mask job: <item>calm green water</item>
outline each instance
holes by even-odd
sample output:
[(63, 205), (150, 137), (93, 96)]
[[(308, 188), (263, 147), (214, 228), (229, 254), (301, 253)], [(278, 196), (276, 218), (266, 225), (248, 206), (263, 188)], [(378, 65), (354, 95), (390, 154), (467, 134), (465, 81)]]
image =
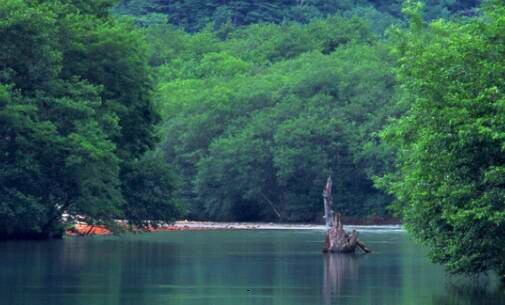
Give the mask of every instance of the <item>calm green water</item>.
[(62, 241), (40, 242), (0, 242), (0, 304), (59, 305), (113, 305), (117, 304), (156, 305), (160, 304), (213, 305), (283, 304), (290, 305), (347, 304), (421, 305), (476, 304), (505, 304), (505, 295), (494, 279), (449, 280), (440, 268), (427, 262), (421, 248), (413, 243), (404, 232), (376, 230), (362, 232), (361, 237), (375, 253), (369, 255), (346, 256), (336, 255), (324, 255), (320, 252), (323, 238), (322, 231), (240, 231), (170, 232), (118, 237), (69, 238)]

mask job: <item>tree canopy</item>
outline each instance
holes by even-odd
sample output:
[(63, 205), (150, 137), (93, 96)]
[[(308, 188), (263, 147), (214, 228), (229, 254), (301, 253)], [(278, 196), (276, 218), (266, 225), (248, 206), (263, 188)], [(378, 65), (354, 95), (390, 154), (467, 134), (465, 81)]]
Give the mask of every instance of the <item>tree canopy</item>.
[[(167, 22), (193, 32), (199, 31), (209, 25), (217, 29), (228, 26), (243, 26), (260, 23), (280, 23), (292, 21), (299, 23), (305, 23), (337, 14), (357, 14), (377, 19), (381, 22), (391, 22), (391, 19), (402, 18), (401, 7), (403, 1), (393, 0), (279, 0), (275, 1), (261, 0), (237, 0), (215, 1), (189, 0), (121, 0), (115, 8), (115, 12), (134, 16), (139, 24), (148, 25)], [(440, 18), (448, 18), (455, 15), (473, 15), (481, 0), (426, 0), (426, 18), (430, 20)]]
[(160, 119), (151, 102), (151, 76), (146, 45), (141, 33), (133, 24), (110, 18), (106, 1), (91, 5), (85, 1), (35, 1), (7, 0), (0, 3), (0, 152), (0, 237), (44, 237), (61, 235), (63, 213), (71, 217), (78, 216), (90, 223), (108, 223), (125, 215), (121, 212), (130, 199), (121, 192), (122, 170), (156, 144), (154, 125)]
[(181, 193), (193, 218), (226, 220), (321, 221), (321, 189), (328, 175), (333, 174), (336, 182), (337, 208), (351, 217), (384, 216), (388, 196), (373, 187), (371, 177), (384, 171), (391, 159), (387, 148), (379, 144), (375, 132), (381, 129), (387, 118), (396, 111), (391, 102), (394, 94), (395, 80), (390, 68), (392, 60), (383, 44), (377, 37), (367, 21), (357, 17), (334, 16), (323, 20), (316, 20), (308, 24), (254, 25), (226, 33), (211, 31), (189, 34), (179, 30), (156, 27), (149, 29), (148, 34), (155, 47), (164, 46), (163, 50), (155, 51), (153, 61), (157, 66), (158, 86), (155, 99), (164, 117), (161, 132), (164, 138), (161, 149), (167, 160), (179, 170), (183, 182)]
[(266, 1), (132, 0), (112, 1), (50, 0), (42, 1), (8, 0), (0, 1), (0, 238), (45, 238), (61, 235), (66, 224), (76, 220), (113, 227), (123, 220), (135, 227), (153, 226), (182, 217), (217, 220), (322, 222), (321, 191), (328, 174), (334, 178), (335, 209), (351, 218), (390, 217), (389, 203), (415, 237), (429, 246), (433, 260), (445, 264), (451, 272), (475, 273), (493, 269), (505, 278), (505, 112), (505, 6), (498, 0), (479, 1), (427, 0), (422, 16), (420, 3), (406, 0), (402, 16), (400, 1), (353, 0), (341, 1), (300, 0)]
[(396, 209), (402, 216), (409, 230), (419, 239), (430, 246), (431, 256), (436, 262), (444, 263), (451, 272), (475, 273), (495, 269), (501, 276), (505, 277), (505, 153), (505, 35), (505, 6), (497, 1), (488, 3), (482, 16), (457, 22), (439, 20), (425, 27), (414, 7), (407, 7), (407, 12), (413, 19), (410, 30), (397, 33), (395, 52), (399, 55), (400, 67), (398, 76), (408, 93), (399, 101), (409, 105), (408, 112), (385, 129), (383, 136), (398, 149), (397, 170), (383, 178), (381, 182), (397, 199)]

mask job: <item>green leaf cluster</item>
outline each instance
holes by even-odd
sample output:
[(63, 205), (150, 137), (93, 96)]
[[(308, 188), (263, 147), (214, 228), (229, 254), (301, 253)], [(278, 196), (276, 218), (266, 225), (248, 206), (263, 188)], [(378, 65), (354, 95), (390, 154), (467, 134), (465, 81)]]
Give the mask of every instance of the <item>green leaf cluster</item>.
[(163, 140), (161, 149), (167, 161), (176, 167), (182, 178), (181, 195), (189, 206), (191, 218), (226, 220), (321, 221), (321, 190), (328, 175), (332, 173), (335, 183), (335, 208), (351, 217), (384, 216), (388, 196), (374, 188), (371, 177), (387, 168), (392, 159), (388, 148), (380, 144), (376, 133), (396, 111), (392, 105), (395, 83), (394, 76), (390, 68), (393, 63), (387, 49), (376, 36), (366, 20), (356, 17), (334, 16), (304, 25), (291, 23), (282, 25), (258, 24), (226, 33), (207, 30), (192, 35), (176, 29), (153, 27), (147, 31), (154, 48), (163, 45), (163, 50), (153, 52), (153, 60), (157, 65), (158, 88), (154, 97), (164, 117), (160, 130)]
[[(243, 26), (260, 23), (280, 23), (287, 22), (308, 23), (313, 20), (325, 18), (337, 14), (347, 14), (371, 17), (370, 12), (375, 11), (374, 15), (380, 15), (378, 23), (390, 23), (395, 19), (404, 19), (401, 10), (403, 1), (397, 0), (278, 0), (274, 1), (262, 0), (231, 0), (221, 1), (183, 0), (121, 0), (114, 9), (115, 13), (133, 16), (138, 23), (144, 26), (167, 23), (183, 28), (191, 32), (197, 32), (210, 25), (215, 29)], [(474, 15), (481, 0), (426, 0), (426, 18), (430, 20), (455, 16)]]
[[(396, 209), (402, 216), (411, 232), (430, 247), (432, 257), (436, 262), (444, 263), (451, 272), (476, 273), (494, 269), (503, 277), (505, 273), (505, 153), (505, 7), (498, 1), (491, 1), (484, 7), (482, 16), (453, 22), (440, 20), (429, 24), (418, 24), (407, 31), (398, 31), (395, 36), (396, 42), (395, 52), (399, 57), (398, 78), (407, 92), (401, 102), (410, 106), (408, 112), (389, 126), (383, 132), (383, 137), (397, 148), (397, 170), (378, 181), (397, 198)], [(418, 20), (416, 11), (411, 9), (413, 20)]]
[(154, 124), (160, 120), (151, 100), (151, 72), (148, 64), (147, 48), (141, 32), (129, 22), (114, 19), (108, 14), (109, 1), (46, 1), (5, 0), (0, 3), (0, 238), (43, 238), (61, 235), (63, 227), (62, 214), (69, 220), (77, 217), (91, 224), (107, 224), (124, 216), (123, 209), (132, 200), (120, 190), (126, 186), (123, 177), (126, 166), (138, 159), (155, 144)]

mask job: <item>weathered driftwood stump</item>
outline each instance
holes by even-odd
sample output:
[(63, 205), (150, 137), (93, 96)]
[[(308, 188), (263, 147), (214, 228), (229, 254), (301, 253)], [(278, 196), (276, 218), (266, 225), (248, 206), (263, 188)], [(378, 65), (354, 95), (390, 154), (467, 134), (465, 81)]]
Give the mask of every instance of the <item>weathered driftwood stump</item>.
[(339, 253), (354, 253), (357, 247), (361, 248), (365, 253), (371, 252), (366, 246), (365, 244), (358, 239), (358, 234), (356, 230), (353, 230), (350, 234), (345, 231), (342, 223), (340, 219), (340, 215), (338, 214), (334, 218), (333, 226), (328, 230), (325, 241), (325, 246), (323, 250), (324, 252)]
[(353, 230), (350, 234), (344, 230), (340, 214), (332, 215), (334, 214), (331, 208), (332, 202), (332, 182), (331, 177), (328, 177), (327, 183), (323, 192), (325, 212), (325, 220), (327, 228), (327, 232), (325, 240), (325, 246), (322, 252), (341, 253), (354, 253), (357, 247), (361, 248), (366, 253), (371, 252), (364, 243), (359, 240), (357, 231)]

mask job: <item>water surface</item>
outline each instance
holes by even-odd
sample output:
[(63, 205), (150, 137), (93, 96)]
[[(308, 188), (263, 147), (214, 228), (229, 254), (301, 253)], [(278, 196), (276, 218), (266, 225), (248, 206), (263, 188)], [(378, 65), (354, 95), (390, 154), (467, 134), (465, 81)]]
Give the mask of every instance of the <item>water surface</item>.
[(505, 295), (495, 279), (449, 279), (441, 268), (428, 262), (424, 255), (423, 249), (410, 240), (405, 232), (398, 230), (376, 230), (361, 230), (361, 238), (374, 252), (369, 255), (322, 255), (321, 250), (324, 232), (316, 230), (229, 231), (168, 232), (112, 237), (68, 238), (60, 241), (38, 242), (0, 242), (0, 304), (4, 305), (117, 305), (121, 304), (150, 305), (250, 305), (302, 305), (334, 304), (420, 305), (505, 304)]

